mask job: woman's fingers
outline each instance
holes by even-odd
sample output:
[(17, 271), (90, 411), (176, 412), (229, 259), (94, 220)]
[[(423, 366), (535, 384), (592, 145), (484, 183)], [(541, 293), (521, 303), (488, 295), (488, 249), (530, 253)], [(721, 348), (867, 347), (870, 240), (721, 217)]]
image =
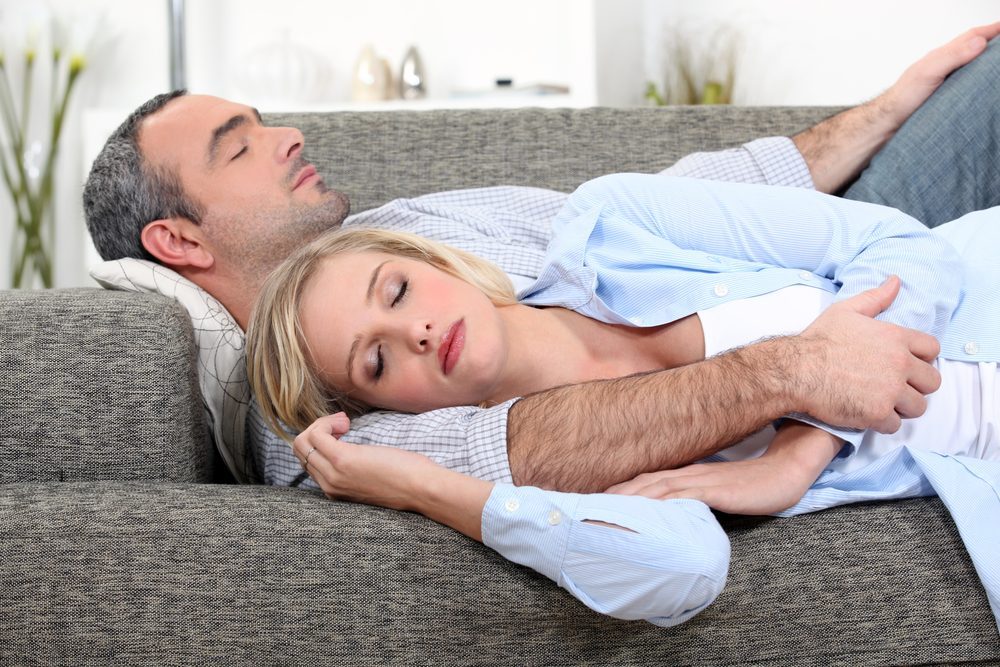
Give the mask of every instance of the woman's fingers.
[(643, 473), (632, 479), (612, 486), (605, 492), (623, 495), (640, 495), (652, 498), (662, 498), (664, 493), (674, 493), (681, 489), (687, 488), (708, 472), (703, 465), (694, 464), (677, 469)]

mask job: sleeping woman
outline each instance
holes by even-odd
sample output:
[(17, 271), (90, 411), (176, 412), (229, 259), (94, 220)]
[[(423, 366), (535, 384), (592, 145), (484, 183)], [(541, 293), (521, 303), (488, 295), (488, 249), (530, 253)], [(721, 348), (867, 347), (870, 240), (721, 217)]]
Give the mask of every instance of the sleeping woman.
[[(535, 283), (517, 295), (503, 271), (461, 251), (409, 235), (375, 230), (346, 230), (325, 236), (300, 251), (271, 276), (255, 307), (248, 337), (248, 374), (270, 423), (302, 430), (333, 412), (353, 416), (378, 408), (415, 412), (459, 405), (491, 405), (549, 387), (685, 365), (765, 337), (800, 333), (829, 306), (901, 277), (900, 294), (881, 318), (930, 333), (940, 341), (941, 388), (928, 398), (926, 412), (891, 435), (840, 429), (797, 414), (704, 462), (671, 471), (645, 474), (611, 491), (667, 499), (686, 497), (729, 512), (795, 514), (857, 501), (939, 494), (949, 506), (977, 566), (1000, 558), (995, 517), (1000, 510), (1000, 396), (996, 363), (1000, 355), (1000, 208), (973, 213), (931, 231), (897, 210), (801, 190), (628, 174), (603, 177), (578, 188), (555, 220), (545, 265)], [(996, 610), (1000, 582), (982, 566), (979, 571)], [(924, 399), (914, 390), (914, 407)]]

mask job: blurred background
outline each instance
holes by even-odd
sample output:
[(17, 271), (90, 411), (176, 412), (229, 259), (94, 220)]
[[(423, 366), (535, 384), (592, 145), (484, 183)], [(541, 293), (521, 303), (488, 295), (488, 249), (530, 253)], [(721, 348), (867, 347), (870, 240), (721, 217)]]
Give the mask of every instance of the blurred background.
[[(910, 0), (511, 0), (496, 2), (457, 0), (280, 0), (0, 0), (0, 46), (13, 109), (22, 114), (25, 95), (31, 98), (19, 154), (28, 180), (44, 181), (44, 167), (51, 148), (51, 126), (71, 72), (75, 78), (61, 122), (57, 159), (52, 162), (52, 284), (59, 286), (93, 285), (86, 272), (95, 258), (85, 231), (79, 199), (87, 168), (109, 132), (137, 105), (171, 86), (171, 37), (183, 64), (183, 84), (193, 92), (214, 94), (255, 105), (262, 111), (527, 106), (572, 107), (704, 102), (749, 105), (853, 105), (881, 93), (912, 61), (970, 27), (1000, 19), (997, 0), (956, 0), (950, 3)], [(20, 248), (14, 234), (17, 223), (11, 196), (0, 197), (0, 243), (11, 251), (0, 253), (0, 288), (10, 287)], [(6, 157), (14, 148), (8, 131), (1, 142)], [(26, 68), (25, 54), (35, 51), (36, 61)], [(53, 49), (61, 57), (52, 75)], [(26, 73), (32, 90), (24, 92)]]

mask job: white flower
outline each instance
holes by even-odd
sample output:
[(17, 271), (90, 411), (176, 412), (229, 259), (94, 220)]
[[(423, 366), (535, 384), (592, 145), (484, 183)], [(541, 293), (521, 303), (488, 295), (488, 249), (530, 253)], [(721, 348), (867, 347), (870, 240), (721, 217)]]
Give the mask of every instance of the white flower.
[(69, 28), (65, 44), (65, 52), (70, 56), (70, 68), (78, 71), (84, 68), (88, 59), (92, 56), (106, 22), (104, 13), (92, 11), (71, 16), (68, 21)]

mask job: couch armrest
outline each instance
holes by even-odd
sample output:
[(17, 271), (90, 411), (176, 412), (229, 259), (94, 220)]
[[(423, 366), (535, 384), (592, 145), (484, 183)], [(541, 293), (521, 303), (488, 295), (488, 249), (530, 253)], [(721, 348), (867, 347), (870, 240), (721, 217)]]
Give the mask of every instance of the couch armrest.
[(215, 473), (215, 454), (205, 426), (195, 370), (195, 353), (190, 321), (182, 307), (161, 296), (87, 289), (0, 292), (0, 366), (5, 374), (0, 388), (0, 481), (152, 480), (209, 481)]

